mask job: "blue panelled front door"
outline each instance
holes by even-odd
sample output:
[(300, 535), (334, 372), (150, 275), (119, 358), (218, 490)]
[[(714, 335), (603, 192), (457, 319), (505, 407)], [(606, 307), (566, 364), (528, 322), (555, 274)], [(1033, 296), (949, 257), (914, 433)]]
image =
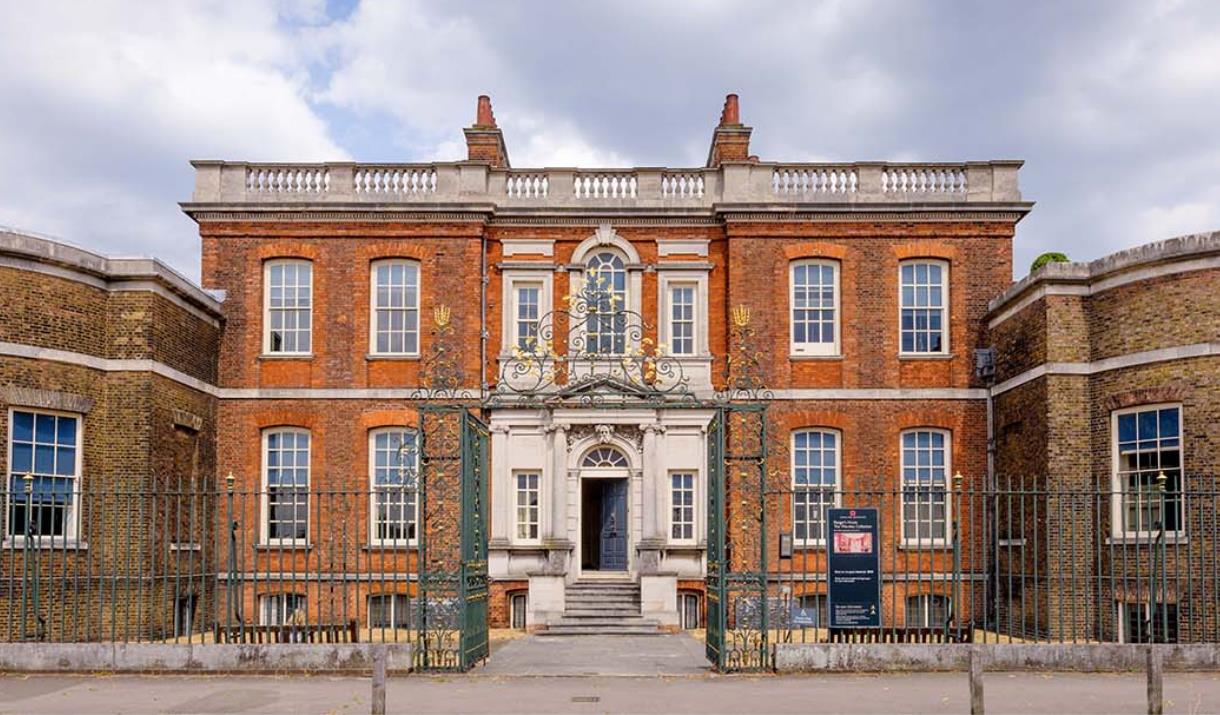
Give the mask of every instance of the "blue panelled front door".
[(626, 519), (627, 479), (614, 479), (602, 481), (601, 504), (601, 525), (599, 570), (627, 570), (627, 523)]

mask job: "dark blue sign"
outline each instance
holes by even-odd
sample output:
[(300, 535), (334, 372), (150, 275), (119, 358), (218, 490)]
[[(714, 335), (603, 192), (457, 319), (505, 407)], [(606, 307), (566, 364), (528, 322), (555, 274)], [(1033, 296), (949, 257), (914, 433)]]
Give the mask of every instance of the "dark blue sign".
[(880, 590), (878, 513), (875, 508), (855, 509), (832, 508), (827, 510), (828, 603), (830, 628), (880, 628), (881, 594)]

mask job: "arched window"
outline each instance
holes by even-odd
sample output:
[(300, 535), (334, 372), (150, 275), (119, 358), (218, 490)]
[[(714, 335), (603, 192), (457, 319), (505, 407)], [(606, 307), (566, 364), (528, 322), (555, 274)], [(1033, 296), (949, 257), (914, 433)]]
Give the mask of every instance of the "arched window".
[(819, 260), (803, 260), (792, 264), (790, 273), (791, 351), (793, 355), (837, 355), (839, 351), (839, 265), (837, 261)]
[(597, 447), (586, 454), (583, 459), (581, 466), (584, 468), (628, 468), (629, 464), (624, 454), (620, 451), (612, 447)]
[(900, 353), (905, 354), (944, 354), (948, 352), (948, 341), (947, 322), (949, 264), (943, 260), (921, 259), (901, 262), (899, 279), (900, 287)]
[(600, 355), (620, 355), (626, 352), (627, 304), (627, 274), (624, 260), (615, 253), (603, 251), (593, 255), (588, 261), (585, 277), (588, 316), (587, 329), (587, 352)]
[(370, 352), (375, 355), (419, 355), (420, 270), (417, 262), (405, 260), (393, 259), (374, 262), (371, 268), (371, 287)]
[(416, 538), (417, 506), (415, 478), (418, 458), (416, 432), (406, 427), (389, 427), (371, 431), (369, 437), (370, 458), (369, 462), (372, 493), (371, 539), (378, 544), (410, 543)]
[(793, 432), (792, 453), (793, 522), (794, 539), (799, 543), (820, 542), (825, 539), (825, 517), (827, 509), (835, 506), (839, 487), (840, 449), (838, 432), (824, 429), (810, 429)]

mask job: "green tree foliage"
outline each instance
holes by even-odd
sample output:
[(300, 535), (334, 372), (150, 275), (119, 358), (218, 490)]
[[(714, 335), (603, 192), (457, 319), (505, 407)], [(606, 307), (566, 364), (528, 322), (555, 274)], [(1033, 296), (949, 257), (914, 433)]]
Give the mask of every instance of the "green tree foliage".
[(1048, 263), (1059, 263), (1068, 262), (1069, 260), (1065, 253), (1057, 252), (1048, 252), (1040, 255), (1032, 262), (1030, 269), (1031, 273), (1037, 270)]

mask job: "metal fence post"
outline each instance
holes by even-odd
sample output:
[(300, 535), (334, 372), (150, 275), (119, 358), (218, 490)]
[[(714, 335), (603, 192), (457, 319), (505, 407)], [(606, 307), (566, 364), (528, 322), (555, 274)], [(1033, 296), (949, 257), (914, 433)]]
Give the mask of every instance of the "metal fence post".
[(1163, 652), (1154, 645), (1149, 645), (1147, 649), (1147, 712), (1151, 715), (1162, 715), (1163, 711)]
[(983, 715), (984, 711), (983, 660), (982, 650), (977, 646), (971, 646), (969, 650), (969, 678), (970, 700), (970, 711), (972, 715)]
[(386, 697), (387, 645), (374, 645), (372, 649), (372, 682), (371, 715), (386, 715)]

